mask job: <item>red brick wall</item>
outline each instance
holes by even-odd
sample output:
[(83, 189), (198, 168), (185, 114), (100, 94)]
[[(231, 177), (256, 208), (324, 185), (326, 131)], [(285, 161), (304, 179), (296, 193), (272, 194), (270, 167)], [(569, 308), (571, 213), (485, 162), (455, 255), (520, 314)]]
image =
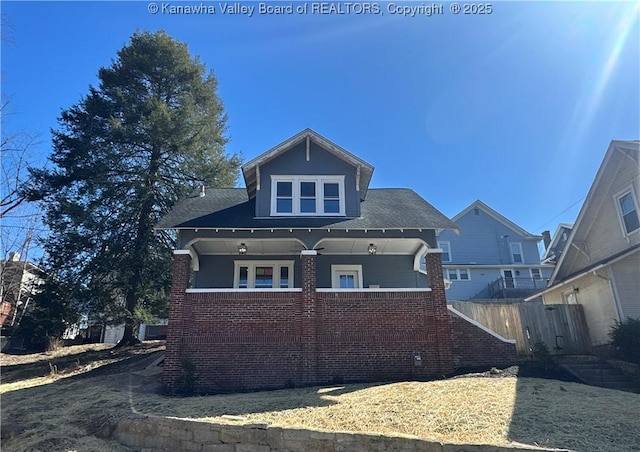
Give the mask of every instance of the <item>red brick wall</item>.
[(454, 364), (456, 368), (462, 368), (506, 366), (515, 364), (517, 360), (515, 344), (502, 341), (494, 336), (451, 312), (451, 328)]
[(216, 390), (249, 389), (259, 387), (282, 387), (289, 382), (301, 385), (301, 347), (300, 292), (237, 293), (204, 293), (188, 294), (185, 310), (187, 328), (182, 337), (182, 355), (190, 357), (197, 367), (198, 387)]
[[(437, 376), (450, 372), (452, 368), (448, 355), (441, 356), (438, 338), (449, 336), (448, 318), (443, 319), (437, 315), (437, 307), (429, 292), (320, 292), (318, 296), (318, 377), (320, 381), (343, 380), (396, 380)], [(422, 367), (413, 366), (413, 352), (419, 352), (422, 359)]]
[(186, 295), (186, 290), (189, 285), (189, 281), (191, 272), (191, 258), (189, 254), (174, 254), (172, 273), (172, 284), (170, 293), (169, 316), (167, 331), (165, 358), (163, 366), (165, 382), (170, 381), (172, 384), (176, 377), (181, 373), (182, 345), (182, 336), (185, 332), (183, 316), (183, 312)]
[[(174, 258), (174, 276), (163, 380), (170, 387), (182, 373), (181, 360), (187, 358), (196, 365), (197, 387), (204, 390), (223, 391), (243, 389), (279, 388), (289, 384), (302, 385), (326, 383), (333, 380), (352, 381), (373, 381), (436, 377), (454, 371), (454, 359), (468, 366), (481, 344), (493, 344), (484, 335), (451, 317), (446, 305), (439, 254), (427, 254), (427, 269), (430, 279), (431, 291), (383, 292), (316, 292), (315, 273), (315, 254), (301, 255), (303, 286), (298, 292), (220, 292), (186, 293), (189, 275), (190, 255), (177, 253)], [(417, 368), (413, 362), (413, 352), (420, 352), (423, 364)], [(475, 347), (472, 352), (467, 353), (466, 346)], [(452, 323), (455, 340), (452, 346)]]

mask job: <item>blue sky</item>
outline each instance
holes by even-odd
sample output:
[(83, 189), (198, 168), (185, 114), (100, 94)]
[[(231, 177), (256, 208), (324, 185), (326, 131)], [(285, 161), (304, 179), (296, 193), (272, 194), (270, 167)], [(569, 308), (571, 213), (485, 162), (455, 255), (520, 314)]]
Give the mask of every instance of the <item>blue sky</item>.
[[(410, 187), (450, 218), (478, 198), (532, 233), (555, 229), (558, 222), (573, 222), (611, 139), (638, 139), (640, 135), (640, 32), (638, 4), (627, 2), (494, 2), (491, 15), (451, 14), (451, 2), (434, 2), (443, 6), (443, 15), (407, 17), (389, 13), (389, 2), (378, 3), (383, 14), (258, 14), (258, 2), (242, 2), (257, 9), (252, 16), (223, 14), (219, 2), (156, 2), (161, 11), (151, 15), (148, 2), (1, 2), (2, 14), (11, 25), (1, 31), (11, 42), (2, 44), (2, 92), (10, 101), (10, 114), (4, 120), (4, 131), (26, 130), (39, 136), (34, 151), (43, 163), (51, 151), (49, 128), (55, 128), (60, 111), (79, 101), (97, 81), (98, 68), (107, 66), (136, 30), (163, 30), (184, 43), (216, 74), (229, 118), (230, 152), (240, 152), (247, 161), (308, 126), (376, 167), (371, 187)], [(161, 5), (214, 5), (216, 15), (164, 14)], [(431, 2), (394, 2), (399, 6), (431, 5)], [(313, 2), (293, 2), (293, 7), (308, 4), (309, 11)]]

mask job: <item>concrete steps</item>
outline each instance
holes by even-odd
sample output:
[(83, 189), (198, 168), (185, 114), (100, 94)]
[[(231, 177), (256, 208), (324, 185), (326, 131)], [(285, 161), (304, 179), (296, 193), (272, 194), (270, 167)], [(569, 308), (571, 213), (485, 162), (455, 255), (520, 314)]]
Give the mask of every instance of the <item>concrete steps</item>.
[(572, 356), (568, 357), (558, 357), (558, 365), (565, 370), (572, 374), (582, 382), (589, 385), (629, 392), (640, 393), (640, 385), (627, 375), (610, 365), (604, 360), (591, 356)]

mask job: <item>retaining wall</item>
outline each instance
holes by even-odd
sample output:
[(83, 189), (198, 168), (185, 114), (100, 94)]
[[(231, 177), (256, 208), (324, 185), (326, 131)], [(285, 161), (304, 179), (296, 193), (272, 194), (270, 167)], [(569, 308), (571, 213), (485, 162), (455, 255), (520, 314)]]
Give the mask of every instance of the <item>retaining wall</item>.
[(316, 452), (402, 452), (406, 451), (435, 452), (514, 452), (559, 450), (528, 447), (505, 447), (486, 445), (443, 444), (424, 440), (409, 436), (385, 436), (373, 434), (346, 433), (272, 427), (265, 423), (251, 423), (234, 425), (173, 418), (138, 416), (121, 421), (115, 432), (117, 438), (123, 445), (142, 452), (182, 451), (187, 452)]

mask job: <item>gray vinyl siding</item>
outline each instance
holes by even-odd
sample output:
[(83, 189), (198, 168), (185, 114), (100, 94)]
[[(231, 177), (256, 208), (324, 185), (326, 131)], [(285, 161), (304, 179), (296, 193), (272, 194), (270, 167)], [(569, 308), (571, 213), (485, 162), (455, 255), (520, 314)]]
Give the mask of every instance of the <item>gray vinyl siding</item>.
[(255, 261), (262, 260), (271, 262), (276, 261), (294, 261), (294, 287), (301, 287), (300, 261), (300, 257), (291, 255), (269, 256), (253, 256), (247, 255), (243, 256), (235, 255), (204, 255), (199, 258), (200, 267), (198, 272), (194, 272), (193, 288), (233, 288), (235, 261)]
[(344, 175), (345, 193), (345, 211), (346, 217), (358, 217), (360, 213), (360, 194), (356, 190), (356, 168), (320, 147), (312, 141), (310, 145), (310, 160), (306, 161), (306, 143), (302, 142), (290, 150), (269, 161), (260, 167), (260, 189), (257, 193), (256, 212), (256, 217), (267, 217), (271, 215), (271, 175)]
[[(444, 269), (446, 278), (446, 268), (468, 269), (470, 277), (470, 280), (457, 280), (453, 281), (450, 287), (446, 292), (446, 296), (447, 300), (466, 300), (474, 298), (485, 298), (488, 296), (487, 291), (489, 284), (502, 277), (501, 267), (482, 267), (466, 266), (462, 265), (456, 266), (447, 265)], [(510, 269), (515, 272), (519, 271), (521, 275), (516, 275), (516, 278), (531, 278), (530, 268), (539, 268), (541, 271), (540, 289), (544, 288), (552, 272), (552, 268), (544, 267), (532, 266), (519, 268), (509, 267), (503, 267)], [(536, 288), (538, 283), (536, 280)]]
[(463, 280), (452, 281), (451, 286), (446, 291), (446, 296), (447, 300), (465, 300), (470, 299), (486, 289), (490, 283), (501, 277), (500, 269), (496, 268), (472, 268), (461, 266), (455, 268), (467, 268), (470, 272), (470, 280), (467, 281)]
[(640, 252), (636, 252), (622, 260), (614, 263), (611, 267), (612, 281), (615, 285), (615, 293), (617, 297), (622, 321), (630, 316), (631, 318), (640, 319), (640, 280), (639, 276), (640, 262)]
[[(566, 276), (570, 275), (594, 263), (616, 254), (640, 242), (640, 230), (629, 234), (628, 241), (623, 232), (618, 205), (617, 195), (622, 194), (624, 189), (632, 187), (636, 200), (640, 202), (638, 198), (640, 191), (637, 165), (629, 164), (630, 160), (623, 156), (616, 153), (610, 164), (616, 170), (615, 177), (601, 180), (599, 186), (601, 190), (598, 195), (593, 197), (583, 218), (574, 233), (574, 244), (570, 244), (565, 251), (566, 255), (557, 275), (557, 280), (561, 280)], [(572, 245), (581, 246), (580, 252)]]
[(460, 228), (459, 236), (452, 231), (446, 230), (441, 232), (437, 240), (450, 242), (451, 255), (452, 261), (445, 264), (475, 264), (504, 265), (513, 264), (510, 249), (510, 243), (521, 243), (523, 258), (522, 264), (540, 264), (540, 258), (536, 240), (526, 240), (520, 235), (500, 222), (496, 220), (481, 209), (479, 209), (479, 215), (475, 215), (473, 208), (468, 213), (455, 222)]
[(427, 287), (427, 278), (423, 273), (413, 270), (414, 256), (402, 255), (351, 256), (320, 255), (317, 259), (317, 288), (331, 288), (331, 265), (362, 265), (363, 287), (367, 288), (371, 285), (378, 285), (382, 288), (415, 288)]
[[(382, 288), (406, 288), (427, 287), (427, 280), (425, 275), (413, 270), (413, 256), (405, 255), (375, 256), (332, 256), (318, 255), (317, 260), (317, 288), (331, 288), (331, 265), (337, 264), (348, 265), (362, 265), (363, 284), (366, 289), (370, 285), (378, 285)], [(301, 288), (301, 278), (300, 257), (291, 255), (271, 256), (233, 256), (225, 255), (215, 256), (200, 256), (200, 270), (194, 273), (193, 288), (232, 288), (234, 276), (234, 262), (240, 260), (252, 261), (257, 260), (271, 261), (284, 260), (294, 260), (294, 287)]]

